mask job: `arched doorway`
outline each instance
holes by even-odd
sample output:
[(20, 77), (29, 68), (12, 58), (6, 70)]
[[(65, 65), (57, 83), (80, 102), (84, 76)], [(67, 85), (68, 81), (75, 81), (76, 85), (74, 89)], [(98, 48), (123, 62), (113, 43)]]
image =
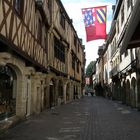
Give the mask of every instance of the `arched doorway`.
[(126, 84), (124, 80), (122, 90), (122, 103), (126, 104)]
[(54, 81), (55, 80), (51, 79), (49, 84), (50, 88), (49, 93), (50, 91), (49, 96), (49, 98), (50, 108), (54, 106), (55, 106), (55, 94), (54, 96), (55, 92), (54, 94), (55, 87), (54, 89), (55, 85)]
[(137, 106), (139, 111), (140, 109), (140, 88), (139, 89), (138, 87), (140, 87), (140, 80), (139, 78), (137, 81), (137, 99), (138, 97), (137, 102)]
[(129, 80), (127, 80), (126, 85), (126, 104), (129, 105), (130, 105), (131, 101), (130, 103), (130, 84)]
[(16, 96), (17, 90), (16, 92), (17, 88), (17, 77), (15, 72), (12, 68), (7, 65), (5, 66), (0, 66), (0, 120), (2, 120), (12, 116), (16, 114)]
[(136, 107), (137, 105), (136, 106), (137, 102), (137, 89), (136, 80), (133, 76), (131, 84), (132, 93), (131, 94), (132, 99), (131, 103), (132, 107)]
[(69, 101), (70, 99), (70, 83), (67, 84), (66, 93), (66, 101)]
[(63, 97), (64, 99), (63, 92), (63, 84), (61, 80), (57, 81), (58, 83), (57, 87), (58, 91), (57, 97), (58, 103), (59, 106), (61, 104), (65, 102), (64, 101)]
[(78, 99), (78, 88), (75, 84), (74, 89), (74, 99)]
[(58, 98), (59, 102), (58, 100), (59, 103), (57, 104), (62, 104), (64, 101), (63, 97), (64, 99), (63, 94), (63, 84), (61, 80), (59, 80), (58, 87)]
[(47, 87), (44, 87), (44, 99), (43, 103), (44, 105), (44, 109), (48, 108), (47, 107)]
[(118, 99), (119, 100), (121, 101), (122, 97), (121, 92), (121, 81), (119, 80), (118, 79), (117, 84), (118, 96), (117, 95)]
[(113, 80), (112, 85), (112, 99), (115, 100), (116, 100), (116, 94), (115, 90), (116, 86), (116, 84)]

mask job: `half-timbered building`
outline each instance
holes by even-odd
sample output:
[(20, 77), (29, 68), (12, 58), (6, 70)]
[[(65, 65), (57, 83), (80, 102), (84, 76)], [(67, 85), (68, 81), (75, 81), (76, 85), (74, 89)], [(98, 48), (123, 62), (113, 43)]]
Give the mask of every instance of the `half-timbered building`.
[(79, 39), (73, 25), (71, 20), (65, 10), (60, 0), (21, 0), (0, 0), (0, 119), (2, 120), (13, 117), (17, 117), (24, 118), (32, 114), (41, 112), (42, 110), (71, 101), (76, 98), (79, 98), (81, 95), (81, 88), (85, 62), (84, 61), (85, 54), (81, 39)]

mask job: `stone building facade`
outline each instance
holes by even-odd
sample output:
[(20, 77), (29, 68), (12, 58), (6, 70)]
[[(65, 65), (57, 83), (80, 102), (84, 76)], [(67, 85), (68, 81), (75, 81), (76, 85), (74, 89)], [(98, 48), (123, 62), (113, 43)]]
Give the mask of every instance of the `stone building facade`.
[(60, 0), (44, 0), (46, 1), (38, 0), (22, 0), (2, 0), (0, 3), (0, 119), (3, 120), (17, 117), (20, 118), (25, 118), (30, 115), (35, 113), (39, 113), (45, 109), (50, 108), (57, 105), (64, 104), (73, 100), (81, 97), (82, 84), (83, 80), (85, 61), (85, 55), (84, 48), (82, 44), (82, 40), (78, 38), (77, 34), (73, 26), (72, 21), (67, 14)]

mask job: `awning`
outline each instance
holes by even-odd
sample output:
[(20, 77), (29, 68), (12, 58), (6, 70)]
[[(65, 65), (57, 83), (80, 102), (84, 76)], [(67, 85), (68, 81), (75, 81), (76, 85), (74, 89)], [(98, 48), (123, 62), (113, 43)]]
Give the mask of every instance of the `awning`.
[(135, 31), (138, 24), (139, 24), (140, 20), (140, 0), (137, 0), (133, 8), (132, 15), (131, 14), (130, 20), (128, 24), (128, 26), (124, 35), (124, 37), (122, 41), (122, 43), (120, 49), (120, 53), (123, 54), (126, 50), (128, 47), (129, 42), (131, 44), (133, 43), (129, 41), (131, 40), (131, 39), (134, 34)]

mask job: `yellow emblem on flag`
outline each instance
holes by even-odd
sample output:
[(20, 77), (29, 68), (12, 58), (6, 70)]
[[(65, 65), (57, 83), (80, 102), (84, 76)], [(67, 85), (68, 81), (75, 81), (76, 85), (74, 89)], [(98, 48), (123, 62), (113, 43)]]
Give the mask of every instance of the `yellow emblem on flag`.
[(96, 10), (97, 18), (98, 22), (101, 23), (105, 23), (106, 21), (106, 8), (101, 8)]

